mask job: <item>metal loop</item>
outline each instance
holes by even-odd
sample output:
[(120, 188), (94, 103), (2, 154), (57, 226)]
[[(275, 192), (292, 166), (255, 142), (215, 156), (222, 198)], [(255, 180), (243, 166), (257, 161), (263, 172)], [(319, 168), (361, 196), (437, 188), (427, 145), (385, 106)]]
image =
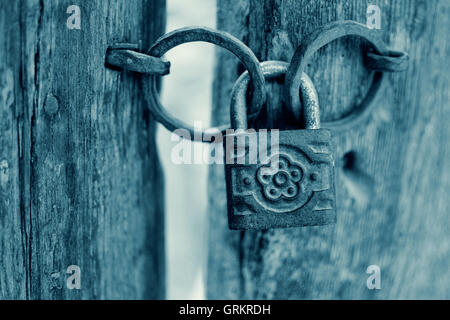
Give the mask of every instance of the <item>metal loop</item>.
[(395, 51), (389, 50), (387, 55), (381, 55), (374, 53), (369, 52), (364, 58), (365, 65), (370, 69), (379, 71), (388, 72), (397, 72), (404, 71), (408, 65), (409, 57), (407, 53), (402, 51)]
[[(258, 60), (252, 51), (242, 42), (228, 33), (204, 27), (190, 27), (178, 29), (166, 34), (157, 40), (147, 53), (155, 57), (160, 57), (169, 50), (181, 44), (191, 42), (200, 41), (212, 43), (228, 50), (241, 60), (249, 72), (253, 85), (252, 108), (252, 112), (259, 112), (265, 101), (265, 81)], [(160, 103), (157, 88), (156, 76), (150, 76), (150, 81), (144, 81), (144, 89), (152, 93), (145, 96), (153, 116), (169, 130), (184, 129), (190, 133), (191, 140), (207, 142), (212, 142), (207, 138), (205, 140), (205, 132), (207, 137), (221, 132), (224, 133), (229, 126), (222, 126), (218, 128), (211, 128), (203, 132), (199, 132), (189, 125), (169, 114)]]
[[(116, 49), (114, 48), (109, 48), (106, 53), (105, 63), (107, 67), (116, 69), (120, 70), (124, 69), (125, 70), (146, 74), (160, 75), (160, 76), (169, 74), (170, 70), (170, 62), (166, 61), (162, 58), (158, 58), (137, 52), (133, 50), (121, 48)], [(130, 47), (132, 46), (130, 43)]]
[[(300, 120), (301, 110), (295, 108), (300, 104), (299, 83), (308, 61), (315, 52), (327, 44), (339, 38), (346, 36), (358, 36), (363, 38), (369, 42), (376, 54), (384, 56), (388, 55), (388, 51), (385, 44), (379, 36), (364, 25), (350, 20), (347, 20), (330, 23), (319, 28), (305, 38), (295, 52), (288, 69), (285, 86), (286, 85), (287, 105), (297, 118)], [(375, 70), (372, 83), (365, 97), (359, 106), (355, 108), (347, 115), (343, 118), (338, 120), (326, 122), (322, 122), (322, 127), (337, 130), (342, 130), (358, 124), (368, 116), (375, 105), (371, 103), (379, 89), (383, 79), (383, 73)]]
[[(233, 87), (231, 96), (230, 109), (231, 128), (247, 130), (248, 126), (247, 121), (247, 112), (241, 112), (242, 106), (246, 106), (246, 95), (250, 80), (249, 73), (246, 71), (238, 78)], [(305, 124), (306, 128), (311, 129), (316, 129), (320, 128), (320, 119), (317, 93), (309, 76), (305, 73), (303, 73), (300, 79), (298, 88), (301, 88), (302, 94), (302, 100), (306, 113), (311, 116), (306, 118)], [(280, 79), (284, 78), (288, 69), (288, 63), (283, 61), (274, 60), (272, 61), (265, 61), (260, 63), (261, 69), (266, 80)], [(296, 110), (300, 111), (301, 106), (299, 102), (295, 107)]]

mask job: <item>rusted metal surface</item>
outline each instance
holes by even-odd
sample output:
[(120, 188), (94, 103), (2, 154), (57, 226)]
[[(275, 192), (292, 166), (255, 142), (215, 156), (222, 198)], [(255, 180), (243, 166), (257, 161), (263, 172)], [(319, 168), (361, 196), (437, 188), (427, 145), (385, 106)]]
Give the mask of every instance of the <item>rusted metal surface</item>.
[(376, 53), (370, 52), (366, 54), (365, 59), (365, 63), (368, 68), (374, 70), (388, 72), (397, 72), (404, 71), (408, 67), (409, 57), (407, 53), (403, 51), (397, 51), (389, 50), (386, 55), (381, 55)]
[[(308, 96), (317, 96), (316, 92), (303, 93), (302, 86), (307, 90), (315, 87), (305, 85), (304, 81), (308, 76), (303, 74), (306, 62), (318, 49), (338, 38), (351, 35), (358, 36), (368, 40), (375, 52), (369, 54), (367, 58), (368, 65), (371, 69), (378, 70), (374, 73), (372, 84), (361, 104), (342, 119), (324, 123), (325, 127), (337, 129), (347, 129), (361, 122), (372, 110), (372, 101), (380, 88), (383, 77), (381, 71), (400, 71), (406, 67), (407, 60), (407, 54), (400, 52), (388, 51), (383, 41), (372, 31), (363, 25), (353, 21), (346, 20), (335, 22), (322, 26), (309, 35), (297, 49), (293, 56), (287, 72), (286, 92), (287, 96), (287, 105), (299, 121), (310, 127), (319, 127), (320, 117), (300, 117), (318, 109), (313, 106), (307, 110), (303, 110), (301, 106), (301, 99), (308, 101)], [(256, 56), (244, 43), (228, 33), (204, 27), (186, 27), (168, 33), (157, 40), (145, 55), (128, 49), (127, 44), (123, 47), (119, 43), (115, 48), (108, 50), (106, 60), (108, 64), (129, 70), (152, 75), (164, 75), (169, 73), (170, 63), (161, 59), (167, 51), (181, 44), (190, 42), (201, 41), (215, 44), (228, 50), (240, 59), (247, 69), (247, 76), (252, 80), (251, 103), (248, 112), (249, 116), (254, 119), (259, 113), (265, 101), (264, 78)], [(147, 81), (145, 91), (150, 93), (147, 97), (148, 105), (154, 117), (170, 131), (184, 129), (188, 131), (192, 140), (199, 140), (205, 142), (211, 142), (210, 136), (220, 133), (224, 133), (228, 125), (207, 129), (205, 135), (203, 131), (198, 132), (189, 125), (169, 114), (161, 104), (159, 100), (156, 88), (157, 81), (154, 76)], [(266, 67), (278, 68), (274, 65), (266, 64)], [(308, 122), (317, 119), (316, 123)]]
[[(288, 96), (287, 105), (299, 120), (301, 114), (292, 107), (298, 104), (300, 97), (298, 93), (298, 82), (309, 60), (315, 52), (332, 41), (345, 36), (358, 36), (363, 38), (369, 42), (375, 52), (382, 55), (386, 55), (388, 51), (385, 44), (377, 34), (363, 25), (354, 21), (346, 20), (341, 21), (336, 21), (322, 26), (318, 28), (313, 32), (305, 37), (293, 55), (286, 77), (286, 91)], [(357, 125), (369, 115), (373, 111), (374, 105), (372, 102), (380, 88), (383, 78), (383, 74), (377, 70), (374, 75), (371, 87), (360, 105), (356, 107), (344, 117), (338, 120), (323, 122), (321, 126), (337, 130), (347, 130)]]
[[(330, 131), (318, 129), (320, 123), (317, 98), (313, 84), (305, 73), (301, 79), (304, 95), (307, 129), (303, 130), (287, 130), (278, 132), (279, 140), (275, 148), (274, 141), (268, 139), (268, 133), (243, 131), (247, 128), (246, 93), (249, 79), (247, 74), (243, 74), (238, 80), (233, 89), (230, 111), (232, 123), (235, 129), (244, 129), (235, 133), (226, 135), (224, 140), (225, 158), (225, 172), (227, 192), (229, 228), (234, 229), (265, 229), (323, 225), (336, 222), (334, 178), (334, 163), (330, 145)], [(287, 70), (287, 63), (279, 61), (269, 61), (261, 64), (266, 80), (283, 78)], [(229, 147), (238, 145), (244, 150), (243, 163), (229, 159)], [(268, 159), (260, 158), (262, 150), (258, 149), (261, 145), (267, 146), (267, 150), (263, 150)], [(256, 159), (252, 164), (251, 158)]]
[[(170, 62), (164, 60), (164, 59), (151, 56), (128, 49), (122, 48), (109, 48), (106, 53), (106, 66), (125, 70), (132, 71), (144, 74), (159, 75), (165, 75), (169, 74), (170, 70)], [(132, 44), (130, 47), (134, 47)]]
[[(160, 57), (169, 50), (181, 44), (191, 42), (199, 41), (212, 43), (228, 50), (240, 59), (249, 72), (251, 77), (253, 91), (251, 107), (250, 113), (258, 113), (265, 101), (265, 85), (264, 77), (260, 68), (258, 60), (252, 51), (242, 42), (233, 36), (225, 32), (205, 27), (189, 27), (176, 30), (166, 34), (157, 40), (150, 49), (147, 54), (156, 57)], [(149, 107), (154, 117), (170, 131), (174, 131), (177, 129), (184, 129), (188, 131), (192, 140), (196, 140), (199, 136), (201, 141), (210, 142), (210, 140), (204, 140), (205, 136), (222, 132), (230, 126), (226, 125), (216, 128), (212, 128), (208, 129), (204, 132), (199, 132), (193, 127), (174, 117), (166, 111), (160, 102), (156, 88), (156, 80), (155, 76), (151, 76), (148, 80), (144, 82), (144, 91), (150, 93), (145, 95)]]
[[(294, 108), (298, 113), (302, 113), (303, 117), (299, 123), (302, 123), (304, 128), (313, 129), (318, 129), (320, 126), (320, 113), (318, 103), (318, 96), (312, 81), (306, 73), (303, 73), (299, 80), (298, 87), (301, 94), (301, 105), (300, 103), (294, 106)], [(230, 110), (231, 127), (247, 129), (247, 113), (240, 112), (239, 106), (246, 103), (247, 92), (250, 82), (250, 77), (248, 71), (244, 71), (235, 83), (232, 92)], [(273, 61), (265, 61), (260, 63), (261, 68), (265, 76), (266, 80), (271, 80), (275, 79), (284, 80), (289, 64), (286, 62), (275, 60)], [(305, 112), (301, 111), (302, 105), (305, 111)]]

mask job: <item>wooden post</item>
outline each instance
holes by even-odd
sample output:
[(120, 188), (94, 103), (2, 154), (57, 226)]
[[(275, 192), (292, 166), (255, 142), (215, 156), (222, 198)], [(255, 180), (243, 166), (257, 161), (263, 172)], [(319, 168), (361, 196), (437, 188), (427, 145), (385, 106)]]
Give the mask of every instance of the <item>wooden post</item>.
[[(165, 0), (143, 0), (106, 2), (101, 0), (79, 1), (81, 27), (76, 29), (76, 9), (67, 9), (74, 3), (70, 1), (43, 1), (33, 0), (0, 3), (0, 136), (0, 299), (145, 299), (164, 298), (163, 184), (155, 144), (155, 123), (143, 105), (136, 76), (130, 73), (114, 71), (104, 67), (106, 48), (116, 42), (141, 43), (145, 49), (165, 30)], [(80, 274), (80, 283), (73, 276)]]
[[(334, 134), (338, 222), (333, 226), (311, 227), (261, 232), (239, 232), (227, 230), (224, 167), (213, 167), (210, 176), (210, 221), (208, 287), (208, 298), (292, 299), (337, 298), (354, 299), (449, 298), (448, 284), (450, 259), (450, 228), (448, 191), (450, 187), (450, 139), (449, 73), (447, 60), (450, 53), (448, 34), (450, 26), (448, 1), (377, 1), (235, 0), (225, 0), (218, 3), (218, 28), (232, 33), (248, 44), (261, 61), (276, 59), (288, 61), (304, 36), (325, 23), (348, 19), (366, 23), (366, 10), (371, 3), (381, 8), (381, 34), (392, 49), (408, 51), (410, 59), (408, 71), (386, 75), (388, 79), (376, 101), (375, 110), (364, 126)], [(306, 71), (312, 79), (318, 91), (323, 119), (339, 119), (366, 94), (370, 77), (362, 62), (360, 40), (350, 38), (333, 42), (315, 55)], [(219, 52), (215, 78), (213, 115), (216, 125), (228, 120), (230, 92), (233, 82), (242, 70), (232, 56)], [(279, 85), (268, 85), (268, 109), (275, 115), (280, 115), (284, 110), (279, 97)], [(381, 290), (369, 290), (366, 286), (369, 265), (378, 265), (381, 271)]]

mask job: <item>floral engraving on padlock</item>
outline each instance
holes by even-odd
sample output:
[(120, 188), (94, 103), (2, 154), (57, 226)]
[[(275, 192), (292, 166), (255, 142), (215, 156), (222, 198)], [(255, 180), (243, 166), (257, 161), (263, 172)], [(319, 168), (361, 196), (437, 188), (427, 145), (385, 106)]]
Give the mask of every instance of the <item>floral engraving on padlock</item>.
[[(277, 159), (272, 161), (270, 165), (260, 167), (257, 171), (257, 180), (263, 188), (263, 194), (267, 199), (276, 203), (281, 202), (284, 198), (289, 200), (294, 198), (298, 195), (300, 187), (299, 183), (300, 183), (303, 176), (303, 166), (293, 160), (286, 154), (278, 154), (275, 158)], [(272, 167), (279, 168), (272, 173), (269, 172)], [(268, 207), (270, 207), (270, 203), (268, 203)]]
[[(259, 168), (256, 173), (257, 179), (262, 188), (262, 192), (254, 193), (262, 195), (257, 199), (260, 205), (274, 212), (290, 212), (302, 208), (312, 199), (313, 193), (329, 189), (329, 173), (322, 172), (327, 169), (322, 167), (327, 163), (316, 162), (303, 151), (301, 149), (286, 145), (280, 145), (281, 151), (286, 151), (273, 157), (277, 160)], [(280, 168), (271, 174), (266, 174), (271, 167)], [(321, 207), (331, 207), (322, 202)]]
[[(234, 229), (261, 229), (321, 225), (335, 223), (336, 219), (335, 209), (334, 166), (330, 143), (331, 139), (330, 132), (319, 128), (319, 119), (312, 119), (319, 116), (317, 101), (305, 107), (306, 111), (306, 130), (286, 130), (278, 132), (279, 138), (275, 149), (271, 148), (267, 151), (268, 159), (258, 159), (258, 163), (226, 163), (225, 167), (227, 188), (229, 228)], [(250, 158), (250, 152), (256, 145), (260, 145), (262, 139), (266, 139), (268, 135), (263, 135), (258, 132), (246, 132), (245, 104), (242, 99), (236, 99), (233, 95), (231, 111), (233, 126), (245, 130), (225, 136), (224, 144), (227, 140), (233, 139), (233, 144), (243, 143), (242, 148), (245, 152), (243, 158)], [(318, 100), (314, 90), (303, 90), (312, 96), (309, 98)], [(307, 77), (307, 84), (313, 86), (311, 81)], [(268, 71), (263, 68), (267, 77)]]
[[(334, 203), (333, 159), (329, 142), (330, 136), (328, 130), (291, 130), (279, 132), (279, 144), (277, 153), (269, 157), (270, 161), (256, 164), (226, 164), (227, 182), (229, 189), (229, 210), (230, 228), (241, 228), (245, 222), (245, 228), (266, 228), (330, 224), (335, 222)], [(258, 133), (240, 133), (248, 136), (256, 135), (260, 138)], [(249, 224), (251, 215), (255, 215), (253, 223)], [(237, 139), (238, 134), (227, 137)]]

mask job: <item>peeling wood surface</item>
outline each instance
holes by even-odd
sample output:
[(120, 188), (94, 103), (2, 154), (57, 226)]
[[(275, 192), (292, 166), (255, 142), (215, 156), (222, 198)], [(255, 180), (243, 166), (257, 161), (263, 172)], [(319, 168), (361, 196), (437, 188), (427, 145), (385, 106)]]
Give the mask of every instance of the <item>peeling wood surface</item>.
[[(0, 134), (0, 299), (151, 299), (164, 297), (163, 183), (155, 145), (155, 123), (144, 107), (139, 91), (139, 83), (134, 75), (104, 68), (105, 53), (108, 46), (117, 42), (141, 42), (145, 49), (164, 31), (165, 0), (142, 0), (105, 2), (100, 0), (81, 2), (81, 30), (69, 30), (66, 26), (68, 1), (32, 1), (0, 2)], [(78, 265), (81, 269), (81, 290), (69, 290), (66, 286), (68, 265)]]
[[(387, 82), (377, 99), (375, 111), (364, 125), (347, 132), (334, 133), (338, 223), (334, 226), (300, 228), (259, 232), (240, 232), (228, 230), (227, 223), (224, 174), (222, 166), (211, 167), (209, 205), (210, 223), (208, 281), (207, 294), (209, 298), (246, 298), (307, 299), (316, 298), (347, 299), (450, 298), (450, 197), (450, 149), (449, 64), (450, 49), (448, 37), (450, 6), (449, 1), (384, 1), (227, 0), (218, 2), (218, 29), (228, 31), (248, 44), (260, 60), (278, 59), (288, 61), (304, 35), (327, 22), (348, 19), (366, 23), (366, 6), (376, 3), (381, 9), (381, 33), (391, 49), (408, 51), (411, 63), (405, 72), (389, 74)], [(340, 118), (362, 98), (368, 87), (369, 75), (362, 63), (361, 40), (350, 38), (336, 41), (319, 51), (306, 70), (313, 81), (319, 94), (322, 118), (327, 120)], [(231, 88), (242, 69), (231, 55), (219, 51), (214, 86), (213, 122), (220, 124), (228, 119)], [(272, 125), (283, 123), (279, 118), (285, 110), (279, 98), (280, 85), (270, 85), (267, 108), (273, 116)], [(367, 290), (366, 285), (366, 268), (373, 264), (381, 267), (381, 290)]]

